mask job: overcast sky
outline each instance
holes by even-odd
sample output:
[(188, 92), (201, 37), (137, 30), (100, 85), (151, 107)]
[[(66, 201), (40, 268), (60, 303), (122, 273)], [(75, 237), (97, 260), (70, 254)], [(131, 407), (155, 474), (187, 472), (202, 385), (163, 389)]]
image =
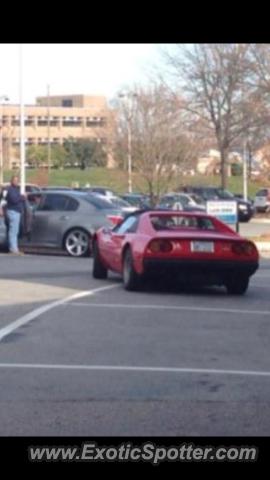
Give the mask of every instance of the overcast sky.
[[(153, 66), (159, 63), (161, 44), (23, 44), (24, 95), (25, 103), (34, 103), (37, 96), (46, 95), (47, 87), (49, 83), (51, 95), (68, 94), (82, 94), (105, 95), (110, 99), (124, 86), (131, 85), (135, 82), (142, 82), (146, 81)], [(0, 96), (7, 95), (12, 103), (19, 103), (19, 70), (20, 46), (16, 44), (0, 44)]]

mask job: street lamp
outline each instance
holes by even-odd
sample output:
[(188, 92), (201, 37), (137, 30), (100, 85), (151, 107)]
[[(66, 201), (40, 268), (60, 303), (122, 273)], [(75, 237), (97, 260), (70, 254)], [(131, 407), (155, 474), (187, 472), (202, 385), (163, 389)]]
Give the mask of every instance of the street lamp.
[(25, 118), (24, 99), (23, 70), (23, 46), (21, 43), (19, 53), (19, 80), (20, 102), (20, 163), (21, 167), (20, 176), (20, 186), (21, 194), (25, 194)]
[(137, 94), (133, 93), (120, 93), (118, 98), (124, 99), (125, 102), (127, 107), (127, 123), (128, 145), (128, 192), (132, 194), (132, 157), (131, 153), (132, 145), (132, 136), (131, 125), (132, 115), (133, 99), (137, 97)]
[(47, 85), (47, 135), (48, 139), (47, 148), (47, 158), (48, 170), (48, 174), (50, 174), (51, 168), (51, 152), (50, 125), (50, 87), (51, 86)]
[(5, 95), (1, 96), (0, 97), (0, 117), (1, 121), (0, 126), (0, 185), (4, 184), (3, 183), (3, 172), (4, 168), (3, 161), (3, 102), (9, 101), (9, 98)]

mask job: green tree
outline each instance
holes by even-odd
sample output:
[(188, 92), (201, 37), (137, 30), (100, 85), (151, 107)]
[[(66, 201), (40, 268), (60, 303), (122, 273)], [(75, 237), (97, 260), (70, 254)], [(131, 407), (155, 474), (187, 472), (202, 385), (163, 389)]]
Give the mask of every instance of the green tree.
[(47, 147), (42, 145), (31, 145), (26, 148), (26, 161), (31, 165), (37, 168), (41, 165), (47, 163), (48, 156), (47, 151)]
[(105, 166), (107, 159), (107, 155), (104, 144), (95, 140), (85, 139), (78, 139), (68, 138), (64, 143), (64, 147), (67, 157), (67, 161), (72, 165), (79, 165), (81, 169), (94, 166)]
[(63, 145), (52, 145), (51, 148), (51, 160), (53, 167), (57, 168), (64, 167), (66, 162), (67, 157), (67, 153)]

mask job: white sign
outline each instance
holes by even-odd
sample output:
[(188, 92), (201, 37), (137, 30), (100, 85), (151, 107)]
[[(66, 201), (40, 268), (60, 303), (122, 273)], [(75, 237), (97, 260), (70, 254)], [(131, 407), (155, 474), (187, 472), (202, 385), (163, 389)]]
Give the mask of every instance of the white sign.
[(216, 217), (223, 222), (229, 225), (233, 226), (237, 226), (238, 222), (238, 205), (236, 201), (210, 200), (212, 201), (207, 201), (207, 212), (208, 214)]

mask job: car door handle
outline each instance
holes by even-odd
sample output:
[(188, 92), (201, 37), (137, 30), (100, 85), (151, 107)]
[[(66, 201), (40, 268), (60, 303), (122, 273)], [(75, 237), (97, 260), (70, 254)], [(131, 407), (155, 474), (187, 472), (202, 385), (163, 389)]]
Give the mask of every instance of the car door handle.
[(64, 221), (69, 219), (69, 216), (65, 215), (64, 215), (60, 217), (61, 218), (59, 219)]

